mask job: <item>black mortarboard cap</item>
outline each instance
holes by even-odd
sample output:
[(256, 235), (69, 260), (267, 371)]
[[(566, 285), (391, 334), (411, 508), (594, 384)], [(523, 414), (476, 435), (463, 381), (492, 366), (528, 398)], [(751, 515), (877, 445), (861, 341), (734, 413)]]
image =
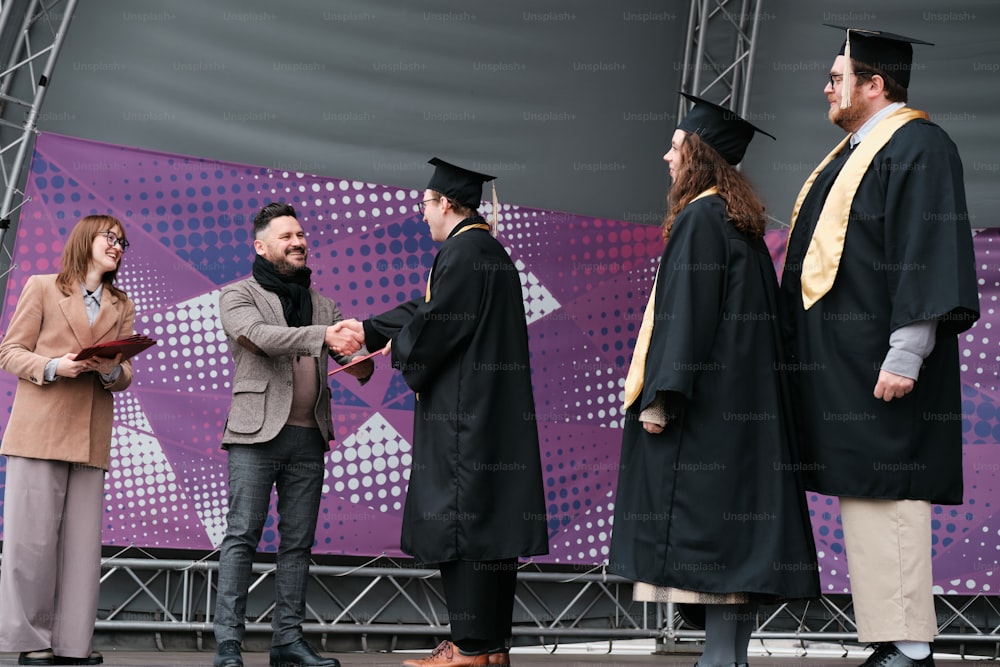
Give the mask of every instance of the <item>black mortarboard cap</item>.
[(830, 24), (823, 25), (847, 32), (847, 36), (837, 55), (848, 55), (847, 51), (849, 42), (849, 55), (853, 60), (863, 62), (879, 70), (890, 77), (903, 88), (908, 88), (912, 63), (912, 43), (934, 46), (930, 42), (878, 30), (851, 28)]
[(775, 137), (745, 120), (733, 111), (719, 105), (681, 91), (683, 96), (694, 103), (694, 107), (686, 114), (676, 128), (696, 134), (714, 149), (731, 165), (739, 164), (742, 160), (747, 148), (755, 133), (759, 132), (775, 139)]
[(436, 167), (427, 188), (442, 194), (469, 208), (478, 209), (479, 205), (482, 200), (482, 190), (484, 182), (493, 181), (496, 177), (483, 174), (454, 165), (435, 157), (428, 162)]

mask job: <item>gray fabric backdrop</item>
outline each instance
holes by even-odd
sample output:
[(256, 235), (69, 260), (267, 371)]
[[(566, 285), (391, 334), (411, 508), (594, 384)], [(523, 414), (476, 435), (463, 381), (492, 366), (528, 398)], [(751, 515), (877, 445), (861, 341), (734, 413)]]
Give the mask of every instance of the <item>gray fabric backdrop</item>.
[[(266, 2), (262, 0), (104, 0), (80, 2), (39, 123), (40, 129), (113, 143), (421, 189), (431, 170), (424, 162), (434, 154), (500, 177), (497, 186), (501, 201), (597, 216), (656, 223), (661, 219), (668, 177), (661, 158), (674, 127), (688, 2), (679, 0), (465, 2), (384, 0)], [(821, 26), (825, 22), (885, 29), (936, 42), (936, 47), (917, 47), (910, 99), (949, 131), (963, 154), (974, 226), (997, 226), (1000, 133), (995, 122), (1000, 91), (1000, 3), (990, 0), (941, 3), (934, 0), (809, 2), (765, 0), (751, 107), (754, 121), (780, 138), (755, 141), (743, 166), (761, 192), (777, 224), (786, 222), (801, 181), (843, 134), (826, 120), (822, 88), (843, 34)]]

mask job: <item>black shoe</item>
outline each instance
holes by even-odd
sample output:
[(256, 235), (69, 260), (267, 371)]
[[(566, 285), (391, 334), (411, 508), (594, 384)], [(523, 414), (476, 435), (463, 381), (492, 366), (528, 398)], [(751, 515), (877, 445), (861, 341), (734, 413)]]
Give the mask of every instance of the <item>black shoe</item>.
[(933, 654), (929, 655), (925, 658), (918, 660), (911, 659), (904, 654), (891, 642), (878, 644), (873, 654), (863, 663), (862, 667), (936, 667), (933, 658)]
[(213, 661), (213, 667), (243, 667), (244, 665), (240, 650), (240, 642), (233, 640), (225, 640), (218, 645), (216, 654)]
[(270, 667), (340, 667), (339, 661), (332, 658), (325, 658), (317, 654), (305, 640), (301, 638), (291, 643), (279, 646), (272, 646), (270, 650)]
[(17, 665), (54, 665), (54, 654), (51, 648), (46, 648), (34, 651), (24, 652), (20, 652)]
[(92, 651), (89, 656), (80, 658), (63, 656), (55, 655), (54, 660), (51, 664), (56, 665), (98, 665), (103, 664), (103, 657), (101, 653), (97, 651)]

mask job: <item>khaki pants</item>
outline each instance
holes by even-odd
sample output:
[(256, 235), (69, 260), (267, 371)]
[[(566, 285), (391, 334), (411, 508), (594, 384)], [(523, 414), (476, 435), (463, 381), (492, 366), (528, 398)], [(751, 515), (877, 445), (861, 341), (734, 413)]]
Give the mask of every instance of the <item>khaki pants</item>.
[(869, 643), (896, 641), (932, 642), (937, 631), (932, 588), (931, 545), (931, 504), (925, 501), (840, 498), (840, 506), (846, 552), (859, 641)]

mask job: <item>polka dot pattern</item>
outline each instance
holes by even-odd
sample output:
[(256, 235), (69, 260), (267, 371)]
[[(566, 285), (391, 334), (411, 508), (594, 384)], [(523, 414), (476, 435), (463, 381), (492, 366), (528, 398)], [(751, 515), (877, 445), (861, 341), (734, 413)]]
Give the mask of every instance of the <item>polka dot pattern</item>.
[[(963, 382), (979, 390), (986, 390), (995, 398), (1000, 387), (1000, 337), (993, 326), (997, 321), (1000, 296), (1000, 229), (979, 230), (975, 238), (976, 268), (979, 286), (981, 318), (974, 326), (960, 336), (960, 356)], [(992, 443), (1000, 442), (1000, 431), (994, 431), (988, 439)], [(976, 437), (987, 437), (978, 432)]]
[(129, 391), (116, 399), (115, 412), (116, 424), (113, 434), (111, 463), (106, 486), (104, 539), (107, 544), (129, 545), (135, 542), (146, 543), (153, 535), (163, 547), (185, 547), (191, 538), (197, 535), (196, 514), (185, 488), (154, 437), (150, 435), (151, 428), (135, 396)]
[(549, 545), (553, 551), (564, 554), (561, 560), (570, 563), (592, 564), (606, 561), (609, 555), (609, 545), (614, 512), (613, 491), (608, 491), (604, 498), (604, 502), (590, 510), (586, 511), (574, 525), (572, 530), (559, 535), (557, 543)]
[(331, 453), (325, 477), (324, 493), (332, 492), (353, 505), (364, 505), (381, 513), (402, 511), (406, 484), (409, 479), (412, 446), (379, 414), (375, 414), (341, 445)]
[[(29, 201), (22, 210), (1, 327), (5, 327), (28, 275), (58, 271), (63, 239), (79, 216), (104, 211), (123, 219), (131, 246), (119, 273), (119, 283), (137, 303), (136, 330), (159, 339), (159, 345), (134, 360), (134, 385), (117, 396), (112, 468), (108, 475), (104, 540), (110, 544), (208, 549), (222, 542), (227, 504), (226, 455), (218, 447), (230, 402), (232, 363), (217, 311), (220, 288), (249, 274), (254, 255), (250, 229), (251, 216), (266, 202), (278, 198), (294, 205), (308, 235), (313, 286), (339, 304), (345, 316), (362, 318), (422, 295), (437, 248), (416, 209), (423, 191), (149, 152), (45, 134), (38, 138), (28, 186)], [(658, 228), (504, 204), (500, 211), (500, 238), (520, 271), (529, 329), (533, 378), (551, 553), (540, 562), (595, 564), (607, 559), (617, 480), (623, 382), (663, 245)], [(377, 374), (363, 386), (343, 373), (330, 378), (335, 436), (327, 461), (315, 552), (358, 555), (399, 555), (399, 529), (412, 449), (413, 394), (384, 358), (376, 358)], [(997, 411), (998, 346), (993, 331), (1000, 274), (996, 258), (999, 230), (984, 230), (975, 239), (983, 318), (959, 341), (963, 372), (963, 423), (967, 501), (962, 507), (934, 507), (935, 582), (940, 591), (989, 592), (1000, 546), (1000, 533), (991, 521), (993, 497), (1000, 493), (1000, 416)], [(824, 590), (838, 593), (849, 588), (836, 500), (812, 494), (808, 497), (821, 564)], [(273, 506), (259, 548), (272, 552), (279, 543)], [(16, 381), (3, 373), (0, 390), (8, 414)], [(784, 249), (783, 234), (769, 234), (766, 240), (777, 262)]]
[(525, 311), (526, 320), (529, 325), (551, 313), (559, 309), (560, 305), (551, 294), (525, 266), (519, 259), (515, 265), (520, 274)]
[(159, 310), (148, 310), (136, 318), (136, 327), (159, 342), (143, 359), (150, 362), (153, 372), (136, 379), (136, 383), (143, 388), (167, 389), (181, 387), (190, 392), (217, 392), (230, 389), (230, 360), (228, 343), (222, 328), (219, 311), (219, 289)]

